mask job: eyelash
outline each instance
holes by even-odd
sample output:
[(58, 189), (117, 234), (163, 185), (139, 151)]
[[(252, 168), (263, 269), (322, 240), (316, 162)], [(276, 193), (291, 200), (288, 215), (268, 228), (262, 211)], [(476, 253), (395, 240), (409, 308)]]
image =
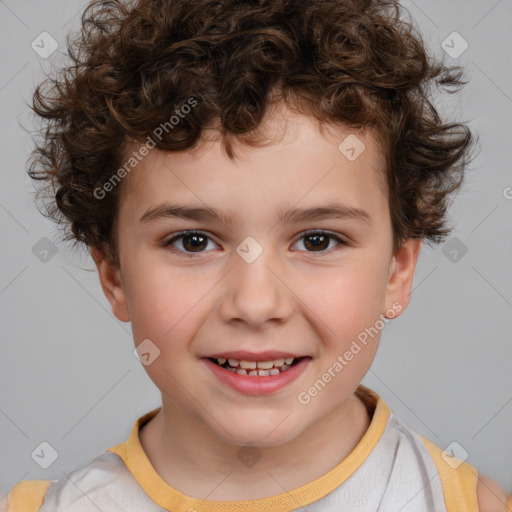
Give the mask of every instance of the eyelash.
[[(170, 245), (180, 239), (182, 239), (188, 236), (199, 235), (209, 239), (211, 238), (206, 233), (199, 231), (184, 231), (177, 234), (164, 243), (164, 247), (168, 247), (171, 251), (171, 252), (178, 253), (187, 257), (196, 257), (196, 255), (209, 251), (190, 252), (178, 250)], [(308, 231), (302, 233), (298, 240), (305, 238), (308, 236), (312, 236), (316, 235), (325, 236), (338, 242), (340, 246), (347, 245), (345, 241), (336, 235), (330, 232), (322, 230), (314, 230)], [(305, 251), (312, 254), (316, 257), (320, 257), (331, 254), (336, 248), (332, 249), (319, 251)], [(338, 247), (339, 250), (342, 247)]]

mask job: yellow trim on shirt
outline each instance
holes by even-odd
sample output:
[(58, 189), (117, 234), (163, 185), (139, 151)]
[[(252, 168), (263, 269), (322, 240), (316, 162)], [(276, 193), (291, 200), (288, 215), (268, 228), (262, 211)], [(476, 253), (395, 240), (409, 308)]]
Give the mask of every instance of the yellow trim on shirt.
[(507, 507), (506, 512), (512, 512), (512, 495), (511, 493), (508, 497), (507, 503)]
[(442, 486), (445, 503), (447, 508), (447, 512), (479, 512), (478, 501), (476, 491), (478, 476), (478, 471), (468, 463), (464, 462), (457, 467), (453, 467), (442, 458), (442, 449), (432, 443), (424, 437), (420, 436), (429, 451), (436, 466), (439, 474)]
[(8, 512), (38, 512), (44, 500), (44, 496), (48, 488), (52, 481), (42, 480), (28, 480), (17, 483), (11, 490), (8, 497)]
[(138, 419), (134, 425), (128, 440), (107, 450), (119, 455), (142, 488), (153, 501), (166, 510), (177, 512), (188, 512), (194, 509), (203, 512), (287, 512), (291, 510), (299, 509), (323, 498), (335, 490), (355, 472), (367, 458), (375, 447), (385, 430), (390, 414), (388, 407), (376, 393), (360, 384), (355, 393), (367, 404), (374, 404), (375, 410), (369, 427), (357, 445), (348, 456), (329, 472), (309, 483), (286, 492), (263, 499), (238, 501), (221, 501), (203, 500), (186, 495), (167, 484), (154, 469), (143, 449), (138, 436), (139, 429), (161, 409), (159, 407)]

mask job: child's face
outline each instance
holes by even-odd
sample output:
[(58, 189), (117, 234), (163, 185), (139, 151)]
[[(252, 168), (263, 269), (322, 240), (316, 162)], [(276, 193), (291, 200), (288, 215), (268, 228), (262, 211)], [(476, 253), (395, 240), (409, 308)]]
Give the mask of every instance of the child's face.
[[(392, 252), (392, 234), (382, 154), (370, 134), (357, 135), (367, 148), (352, 162), (337, 147), (352, 130), (332, 129), (323, 136), (312, 118), (290, 115), (286, 136), (280, 139), (275, 117), (266, 125), (277, 137), (277, 142), (264, 147), (235, 146), (239, 160), (233, 163), (222, 151), (220, 142), (204, 144), (198, 150), (169, 154), (154, 150), (124, 179), (119, 220), (120, 283), (109, 281), (106, 261), (98, 265), (103, 287), (119, 320), (131, 321), (136, 345), (151, 339), (148, 350), (153, 358), (156, 345), (161, 353), (145, 369), (162, 393), (164, 407), (177, 407), (229, 443), (275, 445), (289, 441), (342, 406), (366, 374), (376, 352), (384, 317), (397, 317), (406, 307), (421, 240), (412, 240), (394, 256)], [(300, 365), (273, 377), (241, 376), (210, 364), (208, 357), (233, 351), (247, 351), (256, 355), (264, 351), (277, 351), (305, 358)], [(210, 209), (233, 218), (229, 224), (213, 219), (193, 220), (169, 216), (140, 221), (147, 212), (165, 204)], [(335, 204), (364, 210), (369, 218), (354, 217), (280, 221), (279, 213), (323, 207)], [(166, 246), (174, 234), (184, 230), (199, 230), (204, 238), (181, 238)], [(335, 238), (315, 238), (312, 230), (325, 230), (345, 241), (340, 245)], [(278, 387), (257, 389), (256, 380), (282, 382)], [(99, 263), (97, 251), (92, 254)]]

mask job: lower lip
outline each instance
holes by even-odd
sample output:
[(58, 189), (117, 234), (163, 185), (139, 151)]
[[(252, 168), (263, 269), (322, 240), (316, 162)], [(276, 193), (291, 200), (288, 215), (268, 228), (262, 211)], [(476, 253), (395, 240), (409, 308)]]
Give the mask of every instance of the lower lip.
[(270, 394), (278, 391), (299, 377), (312, 359), (308, 357), (304, 357), (297, 363), (286, 370), (276, 375), (268, 376), (255, 376), (241, 375), (237, 373), (229, 371), (214, 363), (208, 358), (201, 358), (220, 381), (241, 393), (252, 396)]

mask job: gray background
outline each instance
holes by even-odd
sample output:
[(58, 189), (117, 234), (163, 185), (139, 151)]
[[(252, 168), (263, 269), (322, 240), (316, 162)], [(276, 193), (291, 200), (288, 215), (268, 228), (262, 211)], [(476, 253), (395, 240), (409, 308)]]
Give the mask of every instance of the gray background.
[[(0, 275), (0, 302), (2, 329), (0, 385), (0, 499), (19, 480), (64, 478), (69, 472), (118, 442), (125, 440), (136, 418), (159, 405), (159, 392), (146, 375), (140, 362), (134, 356), (130, 325), (115, 320), (100, 287), (92, 260), (60, 242), (54, 226), (38, 213), (32, 198), (32, 186), (25, 170), (32, 139), (20, 126), (31, 128), (31, 114), (27, 107), (35, 84), (40, 81), (44, 70), (62, 61), (66, 34), (78, 27), (80, 12), (86, 4), (83, 0), (0, 0), (0, 112), (2, 121), (0, 191), (1, 264)], [(378, 391), (393, 411), (418, 432), (442, 448), (456, 440), (468, 453), (468, 461), (512, 493), (512, 269), (512, 178), (510, 156), (512, 81), (510, 49), (512, 45), (512, 2), (508, 0), (419, 0), (404, 2), (436, 55), (444, 52), (440, 43), (455, 30), (468, 42), (469, 48), (452, 62), (464, 65), (470, 82), (460, 96), (443, 100), (440, 111), (467, 121), (480, 136), (481, 151), (468, 172), (463, 190), (455, 199), (449, 217), (455, 228), (448, 242), (435, 247), (424, 245), (417, 268), (409, 309), (385, 327), (378, 356), (363, 383)], [(45, 30), (58, 42), (59, 48), (48, 60), (39, 56), (30, 45)], [(43, 470), (30, 456), (44, 440), (59, 452), (54, 464)], [(56, 243), (56, 254), (41, 262), (37, 244), (49, 244), (45, 237)]]

